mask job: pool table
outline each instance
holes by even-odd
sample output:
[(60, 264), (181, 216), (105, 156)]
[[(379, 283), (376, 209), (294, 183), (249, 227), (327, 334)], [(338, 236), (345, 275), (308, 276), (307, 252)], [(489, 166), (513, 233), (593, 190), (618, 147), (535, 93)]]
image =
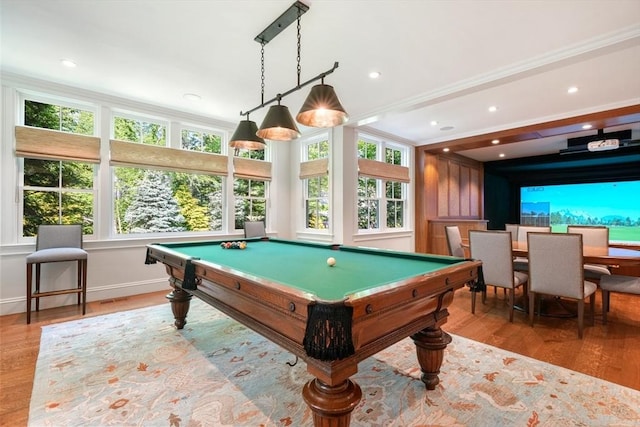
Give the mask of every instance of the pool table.
[[(314, 378), (303, 387), (302, 396), (312, 411), (315, 426), (349, 426), (351, 413), (361, 399), (361, 388), (349, 378), (357, 372), (359, 362), (409, 336), (414, 341), (422, 374), (421, 378), (427, 389), (434, 389), (439, 381), (438, 376), (445, 348), (452, 338), (439, 328), (446, 321), (455, 290), (478, 279), (481, 262), (454, 257), (268, 238), (244, 239), (247, 249), (225, 249), (219, 241), (204, 241), (147, 245), (146, 264), (160, 262), (165, 264), (172, 290), (168, 296), (178, 330), (184, 327), (192, 295), (199, 298), (304, 360), (308, 371)], [(331, 257), (337, 261), (334, 266), (328, 265), (327, 260)]]

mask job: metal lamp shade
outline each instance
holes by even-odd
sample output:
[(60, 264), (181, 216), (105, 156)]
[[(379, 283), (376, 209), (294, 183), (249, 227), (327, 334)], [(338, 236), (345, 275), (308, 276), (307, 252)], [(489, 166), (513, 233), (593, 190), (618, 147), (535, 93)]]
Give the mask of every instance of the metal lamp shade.
[(267, 114), (264, 119), (260, 128), (256, 135), (264, 139), (280, 141), (289, 141), (299, 138), (301, 134), (287, 107), (278, 104), (270, 107)]
[(348, 121), (348, 115), (342, 106), (332, 86), (323, 84), (313, 86), (298, 114), (295, 119), (301, 124), (312, 127), (326, 128), (341, 125)]
[(233, 148), (241, 148), (251, 150), (260, 150), (265, 149), (266, 145), (263, 139), (256, 135), (258, 129), (256, 123), (248, 119), (240, 121), (240, 122), (230, 140), (229, 146)]

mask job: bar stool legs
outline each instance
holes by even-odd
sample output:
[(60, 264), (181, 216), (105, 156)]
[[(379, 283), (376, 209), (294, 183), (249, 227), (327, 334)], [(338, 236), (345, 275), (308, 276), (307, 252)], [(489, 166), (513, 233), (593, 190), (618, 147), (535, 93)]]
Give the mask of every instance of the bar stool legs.
[[(27, 279), (27, 298), (26, 302), (27, 324), (31, 323), (32, 300), (35, 300), (35, 311), (38, 312), (40, 299), (42, 297), (75, 293), (77, 294), (77, 305), (82, 305), (82, 314), (86, 315), (87, 268), (87, 259), (79, 259), (77, 262), (77, 284), (76, 288), (44, 292), (40, 291), (41, 271), (41, 263), (32, 263), (27, 263), (27, 269), (26, 273)], [(35, 265), (35, 290), (33, 287), (33, 267)]]

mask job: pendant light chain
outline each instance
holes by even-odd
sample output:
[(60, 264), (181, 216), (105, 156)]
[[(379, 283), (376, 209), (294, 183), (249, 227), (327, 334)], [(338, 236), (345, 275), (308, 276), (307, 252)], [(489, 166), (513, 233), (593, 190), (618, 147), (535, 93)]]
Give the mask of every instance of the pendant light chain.
[(264, 104), (264, 100), (265, 80), (265, 73), (264, 52), (264, 48), (265, 44), (264, 40), (261, 44), (261, 104)]
[(300, 63), (301, 59), (301, 12), (299, 8), (298, 10), (297, 23), (297, 86), (300, 86), (301, 67)]

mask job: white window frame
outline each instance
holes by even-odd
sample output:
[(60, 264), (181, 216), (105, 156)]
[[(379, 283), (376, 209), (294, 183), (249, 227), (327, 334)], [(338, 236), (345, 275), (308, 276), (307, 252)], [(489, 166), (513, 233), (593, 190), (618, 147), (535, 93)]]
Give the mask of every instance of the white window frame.
[[(328, 227), (324, 229), (318, 228), (311, 228), (307, 227), (306, 206), (308, 201), (311, 199), (308, 192), (309, 179), (301, 179), (301, 185), (302, 213), (301, 217), (302, 227), (306, 233), (325, 234), (329, 234), (332, 228), (333, 215), (332, 214), (333, 203), (332, 194), (332, 175), (330, 169), (327, 173), (327, 193), (326, 197), (328, 205), (328, 211), (327, 215)], [(310, 159), (308, 155), (309, 147), (320, 143), (326, 141), (327, 145), (327, 150), (326, 157), (317, 157), (321, 159), (327, 158), (330, 166), (330, 160), (332, 156), (332, 142), (329, 133), (323, 133), (309, 138), (303, 141), (300, 145), (300, 154), (301, 162), (304, 162), (317, 159)], [(314, 197), (313, 200), (319, 200), (319, 198)]]
[[(378, 228), (371, 228), (363, 229), (359, 228), (359, 215), (357, 204), (354, 211), (356, 218), (356, 233), (363, 234), (404, 231), (409, 228), (408, 223), (409, 219), (408, 212), (410, 208), (409, 203), (408, 195), (410, 188), (409, 183), (401, 183), (402, 188), (402, 192), (404, 204), (403, 213), (403, 227), (387, 227), (387, 201), (390, 200), (396, 201), (400, 199), (387, 199), (385, 189), (386, 180), (369, 177), (361, 177), (368, 179), (374, 179), (376, 182), (376, 195), (375, 200), (378, 200)], [(409, 147), (403, 144), (380, 137), (364, 133), (356, 133), (356, 158), (360, 158), (358, 150), (358, 142), (361, 141), (376, 145), (376, 158), (374, 160), (386, 163), (386, 148), (401, 151), (401, 166), (409, 167), (410, 157)], [(356, 204), (360, 200), (358, 183), (356, 183)], [(359, 182), (360, 176), (357, 177)]]
[[(30, 101), (70, 108), (83, 110), (92, 112), (94, 121), (93, 126), (93, 134), (88, 136), (99, 136), (100, 128), (100, 108), (95, 104), (76, 100), (65, 97), (43, 94), (26, 90), (18, 90), (17, 94), (18, 108), (19, 112), (16, 118), (16, 125), (25, 126), (25, 102)], [(24, 216), (24, 194), (25, 190), (32, 190), (39, 191), (54, 188), (50, 187), (43, 188), (39, 187), (26, 187), (24, 183), (24, 158), (18, 157), (18, 165), (17, 169), (18, 175), (18, 196), (17, 217), (19, 222), (16, 225), (17, 229), (17, 237), (19, 242), (34, 242), (36, 237), (30, 236), (24, 236), (23, 222)], [(85, 234), (83, 238), (89, 240), (93, 240), (99, 235), (99, 231), (101, 214), (99, 210), (99, 183), (98, 176), (99, 164), (93, 164), (93, 188), (81, 190), (76, 189), (70, 192), (87, 194), (91, 193), (93, 197), (93, 204), (92, 208), (93, 216), (93, 234)], [(61, 187), (56, 187), (57, 190), (52, 192), (57, 192), (59, 197), (62, 192)], [(59, 160), (65, 162), (74, 162), (70, 160)]]
[(221, 152), (216, 154), (226, 155), (228, 146), (226, 142), (226, 132), (217, 129), (207, 128), (202, 126), (180, 123), (178, 127), (177, 142), (177, 146), (173, 148), (178, 148), (182, 149), (182, 132), (185, 131), (199, 132), (211, 135), (216, 135), (220, 137), (221, 141)]

